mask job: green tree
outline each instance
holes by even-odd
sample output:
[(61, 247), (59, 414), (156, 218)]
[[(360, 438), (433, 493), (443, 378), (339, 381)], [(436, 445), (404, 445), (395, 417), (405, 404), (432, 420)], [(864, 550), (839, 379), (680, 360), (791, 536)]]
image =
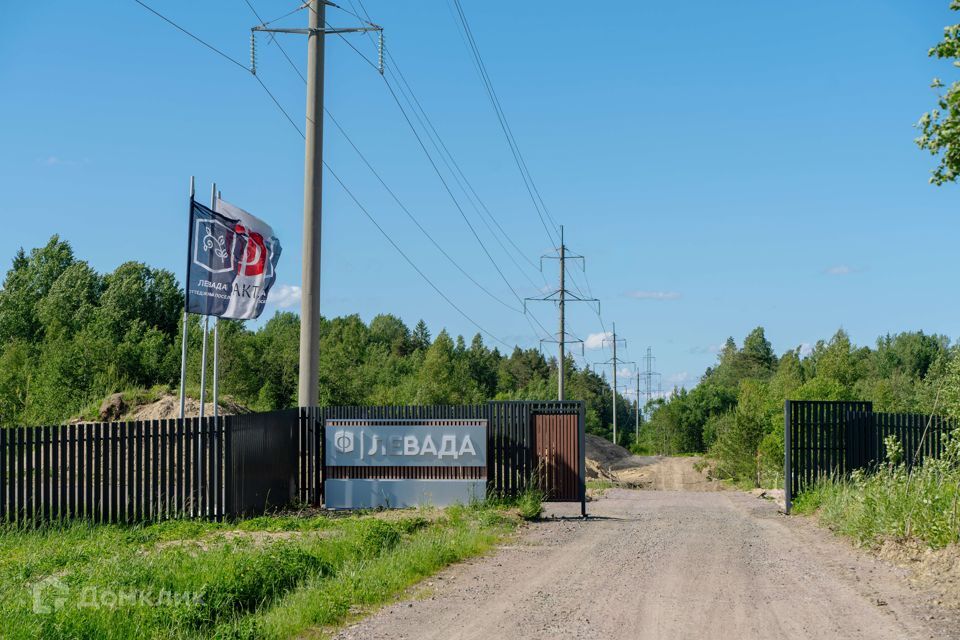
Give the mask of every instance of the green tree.
[(427, 351), (418, 378), (417, 402), (421, 404), (467, 404), (477, 402), (481, 399), (479, 388), (469, 375), (469, 365), (466, 360), (457, 356), (454, 342), (444, 329), (438, 335), (434, 342)]
[(423, 350), (428, 349), (431, 345), (431, 334), (423, 319), (419, 320), (414, 329), (412, 337), (412, 344), (414, 349)]
[[(938, 163), (930, 178), (931, 184), (940, 185), (956, 181), (960, 168), (960, 81), (953, 81), (945, 90), (938, 94), (936, 107), (922, 116), (916, 126), (920, 131), (920, 135), (914, 140), (918, 146), (932, 155), (938, 157)], [(960, 24), (945, 26), (942, 40), (928, 51), (928, 55), (937, 59), (950, 60), (956, 67), (960, 56)], [(939, 91), (944, 90), (944, 83), (938, 78), (933, 79), (932, 88)], [(960, 0), (951, 0), (950, 9), (956, 11), (960, 10)]]
[(15, 257), (11, 268), (6, 275), (0, 295), (0, 343), (16, 338), (32, 341), (40, 339), (41, 327), (37, 312), (37, 304), (44, 299), (57, 280), (75, 260), (70, 244), (60, 240), (55, 234), (44, 247), (31, 250), (28, 257), (21, 248)]

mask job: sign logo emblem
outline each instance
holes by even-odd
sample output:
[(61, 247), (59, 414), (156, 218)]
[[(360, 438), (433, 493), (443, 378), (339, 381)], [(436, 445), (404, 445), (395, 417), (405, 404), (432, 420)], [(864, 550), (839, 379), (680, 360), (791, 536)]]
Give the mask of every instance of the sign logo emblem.
[(339, 430), (334, 433), (334, 443), (337, 450), (342, 453), (351, 453), (354, 449), (354, 433), (351, 431)]
[(209, 219), (197, 219), (194, 235), (195, 241), (193, 261), (195, 265), (211, 273), (221, 273), (232, 272), (236, 269), (233, 255), (234, 231), (217, 220)]

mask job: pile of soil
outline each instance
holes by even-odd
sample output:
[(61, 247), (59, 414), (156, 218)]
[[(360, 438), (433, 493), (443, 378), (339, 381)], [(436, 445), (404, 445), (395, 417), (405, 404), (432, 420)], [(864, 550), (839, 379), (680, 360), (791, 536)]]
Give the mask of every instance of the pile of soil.
[(587, 478), (611, 481), (622, 487), (645, 488), (661, 490), (690, 491), (716, 491), (724, 489), (722, 483), (711, 476), (708, 465), (698, 457), (637, 456), (632, 454), (626, 449), (596, 435), (586, 434), (586, 462)]
[[(155, 420), (179, 418), (179, 397), (168, 393), (154, 402), (134, 407), (126, 415), (126, 420)], [(219, 415), (233, 415), (250, 413), (249, 409), (229, 399), (220, 398), (219, 405)], [(194, 417), (199, 415), (200, 404), (197, 399), (187, 397), (185, 404), (185, 417)], [(204, 406), (204, 416), (212, 416), (214, 407), (213, 402), (206, 402)]]
[(616, 476), (611, 472), (611, 466), (632, 456), (629, 451), (601, 437), (587, 433), (586, 438), (586, 453), (585, 451), (587, 477), (591, 479), (603, 479), (617, 482)]

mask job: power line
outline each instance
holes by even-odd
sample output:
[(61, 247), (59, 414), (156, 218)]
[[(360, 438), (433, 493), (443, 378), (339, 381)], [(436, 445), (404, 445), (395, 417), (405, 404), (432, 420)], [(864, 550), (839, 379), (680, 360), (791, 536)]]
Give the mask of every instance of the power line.
[(258, 74), (253, 76), (285, 117), (301, 136), (305, 138), (305, 134), (293, 120), (274, 95), (267, 87)]
[[(327, 116), (371, 172), (397, 204), (417, 227), (451, 264), (481, 290), (487, 295), (500, 304), (511, 310), (522, 313), (522, 310), (505, 302), (487, 289), (474, 278), (443, 248), (423, 226), (404, 204), (376, 170), (331, 112), (325, 106), (324, 110)], [(305, 79), (279, 42), (275, 41), (279, 49), (289, 64), (305, 82)], [(257, 19), (263, 24), (262, 20), (249, 0), (243, 0)], [(337, 34), (360, 55), (363, 55), (341, 34)], [(270, 34), (272, 39), (274, 34)]]
[[(279, 17), (269, 21), (264, 22), (259, 16), (257, 16), (262, 26), (267, 26), (274, 23), (284, 19), (304, 9), (304, 5), (301, 4), (295, 8)], [(249, 1), (245, 0), (247, 4), (255, 14), (255, 16), (257, 12), (253, 8)]]
[(534, 269), (536, 273), (540, 273), (535, 264), (515, 243), (477, 193), (431, 121), (396, 63), (394, 56), (388, 52), (387, 55), (392, 63), (387, 71), (394, 79), (401, 94), (430, 140), (434, 148), (472, 207), (497, 243), (517, 269), (535, 289), (539, 287), (516, 260), (487, 220), (489, 219), (520, 256), (524, 260)]
[(502, 270), (490, 253), (472, 224), (469, 220), (429, 152), (423, 141), (403, 107), (396, 93), (390, 83), (385, 80), (386, 85), (409, 127), (429, 161), (468, 227), (482, 249), (500, 276), (517, 299), (522, 302), (522, 299), (504, 275)]
[[(499, 275), (518, 301), (522, 303), (522, 299), (505, 275), (503, 271), (488, 249), (472, 224), (429, 151), (394, 89), (385, 76), (383, 76), (384, 82), (407, 124), (452, 201), (482, 250)], [(352, 43), (348, 43), (354, 51), (369, 63), (370, 62)]]
[(522, 313), (522, 310), (504, 301), (490, 291), (480, 283), (453, 258), (433, 237), (403, 203), (396, 194), (387, 184), (346, 132), (337, 119), (325, 108), (327, 116), (358, 155), (363, 162), (401, 209), (432, 244), (453, 266), (489, 297), (510, 310)]
[[(471, 198), (461, 179), (466, 183), (473, 195), (483, 208), (494, 223), (511, 244), (515, 247), (522, 257), (532, 264), (528, 257), (522, 253), (510, 237), (503, 229), (499, 222), (494, 218), (471, 185), (443, 142), (429, 118), (423, 110), (411, 88), (398, 68), (397, 71), (399, 75), (393, 73), (392, 69), (388, 68), (387, 72), (391, 74), (395, 79), (399, 77), (403, 81), (397, 85), (400, 93), (409, 106), (420, 125), (426, 133), (436, 151), (461, 190), (467, 198), (468, 201), (477, 213), (479, 217), (495, 240), (520, 273), (529, 281), (535, 289), (538, 285), (532, 281), (527, 273), (523, 270), (503, 244), (496, 232), (492, 229), (475, 202)], [(346, 38), (342, 34), (337, 33), (346, 44), (360, 57), (368, 64), (379, 72), (381, 68), (375, 64), (362, 52)], [(395, 65), (394, 57), (389, 53), (387, 55)], [(451, 160), (456, 168), (456, 173), (451, 165)], [(425, 118), (430, 127), (424, 124)], [(446, 153), (446, 156), (441, 150), (441, 146)], [(350, 13), (360, 19), (355, 13)], [(408, 122), (412, 128), (412, 122)], [(450, 161), (446, 160), (449, 155)], [(406, 85), (406, 90), (404, 90), (404, 85)], [(424, 116), (421, 118), (421, 112)], [(433, 136), (437, 136), (436, 140)], [(431, 128), (433, 132), (431, 135)]]
[[(464, 41), (473, 57), (474, 64), (505, 136), (527, 191), (543, 226), (552, 244), (554, 241), (553, 234), (547, 224), (544, 215), (557, 231), (557, 224), (551, 215), (530, 172), (499, 99), (463, 8), (459, 0), (451, 0), (456, 10), (455, 22), (459, 18), (458, 28), (462, 25)], [(585, 297), (575, 277), (571, 275), (571, 279), (581, 296)], [(606, 329), (598, 306), (596, 311), (605, 334)], [(591, 292), (588, 297), (594, 297)]]
[[(278, 48), (284, 57), (305, 84), (307, 81), (304, 75), (302, 74), (297, 66), (288, 55), (277, 39), (274, 33), (268, 31), (267, 34), (270, 39)], [(244, 1), (261, 25), (265, 27), (270, 24), (288, 16), (298, 11), (302, 10), (302, 6), (299, 7), (279, 18), (268, 22), (264, 22), (250, 1), (251, 0), (244, 0)]]
[(324, 160), (324, 166), (369, 220), (406, 261), (434, 290), (440, 296), (463, 317), (480, 331), (500, 343), (507, 347), (513, 346), (498, 337), (483, 327), (457, 305), (441, 290), (426, 275), (409, 257), (384, 229), (377, 222), (369, 212), (359, 201), (328, 164)]
[(499, 222), (480, 197), (443, 140), (429, 116), (424, 109), (399, 65), (394, 54), (388, 50), (387, 55), (391, 63), (389, 71), (393, 75), (394, 70), (402, 83), (406, 88), (416, 106), (415, 112), (421, 113), (427, 125), (432, 132), (440, 146), (449, 158), (457, 172), (462, 178), (473, 196), (518, 254), (535, 270), (539, 273), (537, 265), (516, 245), (511, 236), (507, 234)]
[[(353, 201), (356, 205), (381, 234), (434, 291), (439, 295), (466, 320), (484, 334), (507, 347), (512, 346), (483, 327), (448, 297), (413, 261), (383, 228), (358, 199), (326, 161), (323, 162), (324, 167)], [(280, 104), (274, 100), (276, 105), (287, 119), (293, 124), (292, 120)], [(258, 78), (261, 86), (272, 96), (264, 83)], [(305, 137), (302, 131), (294, 124), (295, 129), (300, 133), (301, 137)]]
[[(358, 207), (383, 236), (434, 291), (471, 324), (484, 334), (507, 347), (512, 346), (483, 327), (451, 300), (412, 260), (381, 226), (328, 164), (325, 160), (322, 164)], [(246, 71), (251, 72), (249, 68), (216, 48), (186, 29), (139, 0), (133, 0), (138, 4), (180, 31)], [(305, 138), (304, 132), (298, 127), (289, 114), (258, 75), (251, 74), (287, 120), (291, 124), (301, 137)]]
[[(523, 301), (500, 267), (488, 249), (472, 224), (430, 153), (400, 100), (389, 81), (383, 76), (384, 81), (403, 117), (449, 196), (477, 242), (501, 278), (519, 302)], [(362, 56), (363, 54), (353, 47), (355, 51)]]
[[(465, 34), (468, 47), (473, 56), (476, 67), (481, 76), (482, 82), (496, 114), (501, 128), (506, 138), (529, 195), (544, 228), (552, 243), (554, 243), (554, 232), (557, 228), (557, 224), (553, 219), (546, 207), (526, 164), (496, 92), (462, 6), (458, 0), (452, 0)], [(553, 226), (553, 231), (547, 226), (546, 218)]]
[[(334, 34), (337, 35), (361, 58), (376, 71), (380, 72), (380, 67), (359, 50), (355, 45), (346, 38), (344, 34), (337, 32)], [(325, 22), (325, 27), (332, 29), (332, 25)]]
[[(424, 227), (420, 224), (412, 214), (403, 204), (382, 178), (375, 170), (357, 146), (339, 123), (333, 116), (328, 109), (324, 109), (327, 116), (328, 116), (348, 142), (358, 154), (367, 166), (374, 174), (388, 192), (394, 199), (401, 208), (411, 219), (416, 225), (441, 252), (446, 257), (453, 263), (455, 267), (459, 270), (478, 287), (501, 304), (514, 311), (523, 314), (528, 324), (536, 335), (538, 332), (531, 322), (530, 317), (531, 317), (545, 334), (549, 335), (548, 331), (538, 319), (525, 311), (511, 306), (493, 294), (478, 282), (453, 260), (451, 256), (444, 250), (441, 247), (426, 231)], [(477, 234), (466, 218), (455, 197), (454, 197), (435, 164), (424, 146), (412, 123), (406, 114), (396, 97), (396, 94), (393, 94), (395, 100), (400, 108), (401, 112), (404, 116), (421, 145), (423, 149), (438, 175), (443, 183), (458, 209), (473, 232), (479, 243), (493, 263), (504, 280), (511, 289), (516, 297), (519, 297), (516, 292), (507, 280), (497, 265), (488, 252)], [(278, 47), (284, 54), (284, 56), (301, 78), (303, 78), (302, 74), (300, 74), (299, 70), (289, 57), (285, 52), (279, 42), (275, 41)], [(342, 33), (337, 33), (348, 45), (362, 57), (366, 59), (361, 52), (344, 37)], [(248, 0), (245, 0), (250, 7), (256, 18), (260, 19), (258, 14), (250, 4)], [(325, 22), (326, 26), (330, 27), (329, 24)], [(354, 15), (363, 21), (361, 17)], [(313, 11), (312, 7), (307, 6)], [(368, 22), (368, 24), (373, 24), (372, 22)], [(483, 220), (482, 215), (480, 220)], [(390, 88), (388, 83), (388, 89)], [(366, 13), (365, 7), (364, 12)], [(368, 64), (369, 60), (367, 60)], [(539, 335), (537, 335), (538, 339)]]
[[(503, 228), (487, 207), (463, 172), (459, 165), (433, 124), (427, 113), (426, 113), (411, 86), (407, 80), (393, 54), (389, 50), (385, 53), (389, 58), (392, 64), (387, 68), (387, 72), (394, 78), (399, 77), (400, 81), (398, 84), (402, 94), (404, 95), (404, 99), (410, 104), (410, 101), (403, 89), (403, 85), (405, 85), (407, 90), (415, 103), (416, 103), (416, 109), (411, 104), (411, 108), (416, 116), (418, 110), (426, 121), (440, 145), (443, 148), (450, 160), (456, 168), (457, 174), (458, 172), (476, 199), (476, 200), (487, 213), (490, 218), (508, 241), (514, 248), (520, 256), (534, 267), (541, 275), (544, 279), (544, 283), (546, 284), (546, 279), (529, 258), (516, 244), (509, 235), (503, 229)], [(353, 15), (362, 22), (366, 21), (370, 25), (370, 16), (363, 3), (363, 0), (357, 0), (358, 3), (366, 19), (360, 17), (356, 12), (356, 8), (354, 5), (353, 0), (348, 0), (351, 6), (354, 10)], [(546, 335), (549, 336), (549, 332), (535, 315), (524, 313), (524, 315), (528, 323), (534, 331), (535, 335), (537, 331), (530, 320), (531, 316), (535, 322)], [(497, 236), (487, 224), (488, 229), (514, 264), (517, 266), (518, 270), (526, 276), (525, 272), (517, 264), (510, 254), (499, 240)], [(447, 167), (456, 179), (456, 174), (450, 168), (450, 164), (446, 162), (446, 159), (442, 153), (437, 149)], [(434, 146), (436, 148), (437, 144), (434, 140), (433, 136), (430, 136), (430, 131), (425, 127), (424, 127)], [(468, 201), (470, 201), (476, 211), (476, 206), (467, 194)], [(477, 210), (482, 221), (486, 224), (486, 222), (481, 213)], [(366, 37), (373, 42), (372, 38), (368, 32)], [(463, 188), (458, 179), (458, 185), (463, 191)], [(423, 127), (423, 121), (417, 116), (417, 117)], [(384, 76), (385, 84), (386, 82), (386, 76)], [(396, 69), (396, 74), (394, 74), (394, 69)], [(402, 106), (400, 111), (403, 112)], [(397, 97), (394, 95), (395, 101)], [(537, 285), (532, 285), (536, 288)], [(408, 117), (408, 124), (410, 122)]]
[[(583, 256), (573, 255), (567, 255), (564, 240), (563, 227), (560, 226), (560, 245), (557, 249), (557, 256), (559, 268), (559, 288), (555, 292), (540, 298), (530, 298), (526, 300), (558, 302), (559, 320), (558, 329), (555, 340), (546, 339), (546, 341), (556, 342), (559, 348), (558, 363), (558, 400), (563, 401), (565, 397), (565, 363), (566, 359), (565, 346), (567, 342), (578, 342), (582, 344), (582, 340), (577, 339), (571, 340), (567, 339), (565, 308), (568, 296), (572, 302), (598, 302), (594, 300), (589, 300), (574, 294), (566, 288), (566, 260), (584, 260)], [(542, 256), (541, 260), (554, 258), (554, 256)]]
[(140, 0), (133, 0), (138, 4), (158, 17), (207, 48), (216, 53), (230, 62), (247, 71), (251, 70), (245, 65), (216, 47), (187, 30)]

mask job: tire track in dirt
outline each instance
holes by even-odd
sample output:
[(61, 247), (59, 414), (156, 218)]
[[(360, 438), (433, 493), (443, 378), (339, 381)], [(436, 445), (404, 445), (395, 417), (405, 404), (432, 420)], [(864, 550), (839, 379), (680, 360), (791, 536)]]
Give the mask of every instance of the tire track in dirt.
[[(902, 571), (856, 550), (805, 519), (781, 516), (773, 503), (739, 492), (656, 491), (612, 489), (590, 504), (591, 519), (554, 519), (530, 525), (517, 541), (489, 556), (451, 568), (427, 583), (409, 599), (399, 602), (340, 632), (341, 640), (540, 638), (676, 639), (681, 638), (821, 638), (887, 640), (960, 637), (957, 612), (932, 605), (928, 593), (908, 586)], [(574, 516), (576, 505), (550, 505), (556, 515)], [(683, 471), (677, 480), (664, 480), (666, 486), (685, 486)]]

